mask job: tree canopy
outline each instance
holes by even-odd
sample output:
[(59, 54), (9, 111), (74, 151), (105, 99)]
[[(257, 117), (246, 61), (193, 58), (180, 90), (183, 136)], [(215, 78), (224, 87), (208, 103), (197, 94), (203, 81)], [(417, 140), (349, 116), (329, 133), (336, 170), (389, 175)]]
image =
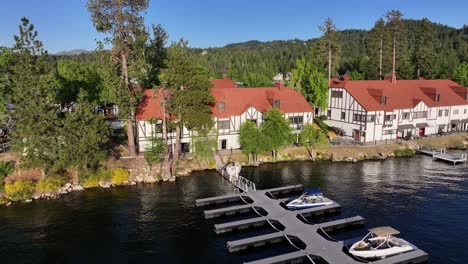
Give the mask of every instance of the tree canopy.
[(292, 143), (292, 139), (291, 135), (292, 129), (290, 125), (289, 119), (286, 119), (281, 111), (276, 108), (273, 108), (264, 114), (264, 120), (261, 125), (261, 131), (262, 135), (266, 138), (267, 142), (266, 147), (266, 151), (272, 151), (274, 160), (276, 159), (277, 153), (278, 148), (286, 146)]

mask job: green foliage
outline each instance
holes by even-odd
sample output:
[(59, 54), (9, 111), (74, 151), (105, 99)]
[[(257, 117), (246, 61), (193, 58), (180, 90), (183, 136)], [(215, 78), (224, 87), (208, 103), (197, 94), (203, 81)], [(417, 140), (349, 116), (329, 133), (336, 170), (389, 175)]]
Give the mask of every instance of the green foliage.
[(43, 193), (50, 193), (58, 191), (63, 185), (65, 182), (64, 178), (58, 176), (54, 176), (52, 177), (48, 177), (37, 182), (36, 187), (36, 191)]
[(267, 151), (268, 145), (269, 145), (267, 137), (264, 137), (260, 129), (256, 125), (255, 123), (251, 122), (246, 122), (241, 125), (240, 130), (240, 135), (239, 139), (242, 152), (246, 155), (253, 155), (255, 160), (257, 155), (263, 152)]
[(112, 183), (118, 185), (128, 182), (129, 176), (129, 172), (127, 169), (123, 168), (114, 168), (116, 169), (112, 169), (111, 173), (112, 177)]
[(14, 170), (14, 166), (12, 162), (0, 162), (0, 193), (3, 192), (4, 186), (3, 181), (5, 177), (11, 174)]
[(349, 74), (351, 80), (363, 80), (364, 78), (363, 74), (362, 74), (356, 70), (355, 70), (351, 72), (350, 75)]
[(456, 81), (461, 85), (467, 87), (468, 87), (468, 62), (463, 62), (465, 63), (462, 63), (455, 69), (453, 78)]
[(289, 119), (286, 119), (281, 111), (276, 108), (273, 108), (264, 114), (264, 120), (261, 126), (261, 135), (267, 139), (266, 150), (269, 151), (273, 151), (273, 157), (275, 160), (276, 156), (277, 149), (281, 147), (286, 146), (292, 143), (291, 133), (292, 129), (290, 126)]
[(112, 178), (111, 172), (102, 167), (97, 168), (99, 169), (93, 171), (93, 170), (84, 171), (80, 176), (80, 182), (84, 188), (91, 188), (98, 187), (100, 183), (107, 183), (111, 182)]
[(417, 152), (413, 149), (409, 148), (404, 148), (406, 149), (398, 149), (394, 151), (395, 158), (396, 157), (411, 157), (415, 155), (416, 153)]
[(31, 181), (16, 181), (14, 182), (5, 184), (5, 196), (8, 200), (15, 201), (19, 201), (29, 199), (32, 195), (34, 191), (35, 186), (33, 182)]
[[(149, 144), (145, 149), (144, 156), (147, 161), (150, 165), (160, 162), (163, 158), (163, 156), (166, 150), (167, 146), (162, 137), (157, 134), (161, 132), (159, 131), (153, 131), (152, 134), (149, 139)], [(155, 122), (149, 122), (153, 124)]]
[(312, 64), (311, 60), (304, 57), (297, 60), (296, 63), (296, 68), (292, 70), (293, 80), (293, 84), (302, 94), (312, 106), (318, 106), (324, 109), (327, 107), (328, 99), (328, 83), (324, 73), (320, 71), (317, 65)]
[(14, 59), (12, 67), (11, 84), (11, 101), (14, 106), (13, 117), (15, 128), (15, 132), (12, 140), (12, 144), (15, 149), (23, 154), (22, 164), (31, 167), (37, 167), (49, 169), (54, 166), (55, 162), (60, 156), (60, 122), (58, 114), (59, 108), (56, 102), (54, 89), (57, 85), (56, 76), (40, 41), (36, 40), (37, 33), (27, 19), (23, 17), (19, 36), (15, 36), (16, 43), (13, 49)]
[(179, 124), (191, 129), (196, 130), (206, 129), (212, 127), (211, 108), (210, 104), (215, 100), (209, 91), (212, 85), (205, 69), (193, 62), (190, 56), (186, 41), (180, 40), (179, 42), (172, 44), (168, 50), (167, 69), (162, 70), (161, 79), (166, 82), (166, 86), (170, 93), (167, 104), (168, 111), (179, 119)]
[(299, 135), (299, 140), (301, 145), (304, 146), (309, 147), (320, 146), (324, 146), (328, 145), (328, 141), (324, 133), (319, 129), (314, 128), (312, 124), (308, 124), (304, 126)]
[(192, 140), (193, 150), (194, 155), (199, 159), (204, 161), (207, 162), (211, 161), (213, 158), (213, 151), (216, 151), (217, 147), (217, 136), (216, 134), (212, 132), (198, 131), (198, 135), (194, 136), (193, 136)]
[(319, 118), (314, 118), (314, 123), (316, 123), (321, 129), (324, 134), (328, 133), (328, 130), (329, 132), (331, 128), (323, 121), (325, 119)]

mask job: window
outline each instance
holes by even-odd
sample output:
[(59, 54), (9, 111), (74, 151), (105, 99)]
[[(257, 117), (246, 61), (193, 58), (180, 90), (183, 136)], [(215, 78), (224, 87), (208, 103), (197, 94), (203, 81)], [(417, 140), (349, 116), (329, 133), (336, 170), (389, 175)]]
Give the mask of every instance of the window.
[(464, 109), (464, 114), (468, 113), (467, 112), (467, 109)]
[(345, 112), (341, 112), (341, 119), (344, 120), (346, 116), (346, 113)]
[(404, 112), (403, 115), (403, 119), (409, 119), (410, 117), (410, 112)]
[(218, 101), (218, 110), (221, 111), (225, 111), (225, 102), (220, 101), (219, 103)]
[(414, 119), (425, 118), (427, 117), (427, 113), (426, 111), (422, 111), (420, 112), (415, 112), (413, 113), (413, 117)]
[(275, 100), (277, 99), (273, 100), (273, 107), (278, 108), (280, 108), (280, 100)]
[(386, 105), (387, 101), (387, 97), (386, 96), (382, 96), (381, 99), (381, 105)]
[(383, 120), (388, 121), (393, 121), (393, 119), (394, 115), (392, 114), (387, 114), (386, 116), (385, 114), (385, 119)]
[(334, 98), (342, 98), (343, 94), (343, 92), (341, 91), (331, 91), (331, 97)]
[(382, 133), (384, 135), (388, 135), (395, 134), (395, 130), (383, 130)]
[(224, 129), (230, 129), (230, 122), (229, 120), (226, 120), (222, 121), (218, 121), (218, 128), (219, 130)]
[(448, 116), (449, 114), (449, 110), (447, 109), (445, 109), (445, 116)]
[(454, 109), (453, 112), (454, 115), (458, 115), (459, 113), (459, 109)]
[(368, 123), (376, 121), (375, 120), (375, 115), (368, 115), (367, 117), (367, 121)]
[(330, 118), (331, 118), (331, 110), (329, 110), (331, 109), (327, 110), (327, 117)]
[(443, 110), (439, 110), (438, 115), (440, 117), (442, 117), (443, 113)]
[(353, 114), (353, 121), (360, 122), (366, 122), (366, 117), (365, 115), (357, 114)]
[(295, 117), (290, 117), (290, 120), (292, 124), (303, 124), (303, 116), (293, 116)]

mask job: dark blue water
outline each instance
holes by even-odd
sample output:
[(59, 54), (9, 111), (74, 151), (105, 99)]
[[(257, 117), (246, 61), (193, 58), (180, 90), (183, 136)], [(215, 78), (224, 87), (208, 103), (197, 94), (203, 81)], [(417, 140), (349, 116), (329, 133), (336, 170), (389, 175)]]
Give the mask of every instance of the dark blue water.
[[(68, 195), (59, 200), (43, 201), (0, 209), (0, 263), (240, 263), (292, 251), (291, 247), (285, 244), (237, 254), (229, 254), (226, 249), (227, 241), (270, 232), (267, 228), (247, 233), (239, 233), (217, 236), (213, 233), (213, 223), (235, 220), (231, 217), (210, 222), (204, 219), (202, 211), (195, 207), (194, 199), (224, 194), (234, 190), (212, 171), (195, 173), (189, 177), (179, 178), (177, 182), (114, 188), (107, 190), (92, 190)], [(294, 162), (266, 165), (256, 168), (243, 168), (243, 174), (257, 183), (257, 188), (267, 188), (300, 183), (312, 187), (320, 187), (326, 195), (343, 205), (342, 217), (359, 214), (367, 220), (366, 228), (384, 225), (390, 225), (401, 231), (401, 236), (430, 254), (430, 263), (468, 263), (468, 167), (464, 165), (454, 166), (434, 161), (430, 158), (421, 156), (410, 159), (394, 159), (381, 162), (339, 163)], [(366, 233), (364, 229), (334, 234), (337, 238), (344, 239)]]

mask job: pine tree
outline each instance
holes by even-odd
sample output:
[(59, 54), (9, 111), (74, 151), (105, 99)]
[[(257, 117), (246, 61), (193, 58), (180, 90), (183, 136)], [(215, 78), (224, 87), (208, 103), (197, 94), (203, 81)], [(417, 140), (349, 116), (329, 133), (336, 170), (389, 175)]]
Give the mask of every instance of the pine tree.
[(148, 0), (88, 0), (87, 7), (91, 14), (92, 20), (97, 30), (112, 36), (111, 42), (113, 46), (114, 59), (119, 62), (119, 68), (121, 72), (121, 76), (122, 82), (121, 86), (124, 93), (122, 93), (122, 101), (119, 106), (121, 110), (127, 109), (127, 132), (129, 152), (132, 157), (136, 156), (136, 152), (133, 133), (133, 123), (135, 108), (137, 100), (133, 96), (133, 91), (129, 81), (129, 59), (139, 61), (140, 58), (135, 59), (135, 42), (144, 30), (143, 19), (141, 14), (148, 6)]
[(392, 41), (392, 82), (394, 82), (396, 77), (396, 59), (397, 49), (400, 50), (402, 49), (398, 49), (398, 46), (400, 39), (403, 25), (402, 24), (401, 17), (404, 15), (398, 10), (391, 10), (386, 13), (387, 25), (389, 31), (391, 35)]
[(164, 84), (168, 92), (166, 99), (166, 108), (169, 114), (176, 118), (175, 127), (176, 139), (172, 163), (178, 160), (180, 152), (181, 142), (181, 129), (185, 127), (191, 130), (210, 130), (213, 125), (211, 114), (211, 104), (214, 100), (210, 92), (211, 84), (207, 70), (194, 63), (190, 56), (186, 41), (182, 40), (171, 45), (168, 50), (167, 69), (163, 70), (160, 77)]
[(161, 84), (159, 77), (161, 70), (166, 67), (165, 62), (167, 55), (167, 50), (165, 46), (169, 37), (165, 29), (160, 25), (156, 25), (152, 24), (152, 36), (146, 45), (145, 49), (145, 53), (146, 61), (149, 66), (147, 77), (144, 83), (144, 87), (155, 87)]
[(425, 18), (420, 21), (419, 27), (416, 33), (416, 38), (414, 48), (413, 58), (414, 64), (417, 70), (417, 77), (434, 78), (435, 72), (434, 66), (436, 57), (436, 53), (435, 49), (437, 42), (432, 23), (426, 18)]
[(369, 58), (367, 76), (365, 76), (369, 79), (383, 79), (384, 74), (390, 70), (387, 66), (391, 64), (389, 59), (390, 52), (388, 43), (390, 43), (387, 29), (386, 28), (385, 22), (381, 17), (375, 24), (370, 33), (370, 37), (368, 43), (368, 48)]
[[(336, 70), (338, 65), (340, 49), (337, 39), (336, 27), (333, 22), (331, 18), (327, 18), (323, 24), (318, 27), (323, 32), (323, 36), (320, 40), (320, 45), (325, 51), (327, 55), (328, 63), (328, 85), (330, 86), (331, 82), (332, 68)], [(332, 62), (333, 61), (335, 66), (332, 67)]]
[(56, 96), (54, 88), (57, 86), (57, 82), (52, 65), (50, 64), (47, 53), (44, 49), (41, 41), (36, 39), (37, 35), (33, 25), (25, 18), (21, 18), (22, 23), (19, 28), (20, 34), (14, 37), (16, 43), (13, 48), (13, 52), (14, 56), (13, 60), (11, 80), (11, 102), (14, 106), (13, 117), (15, 128), (12, 141), (13, 147), (19, 152), (23, 154), (22, 165), (29, 167), (37, 167), (43, 169), (44, 176), (50, 170), (55, 168), (55, 163), (60, 157), (60, 145), (64, 142), (59, 133), (60, 125), (60, 120), (58, 116), (59, 108), (56, 103)]

